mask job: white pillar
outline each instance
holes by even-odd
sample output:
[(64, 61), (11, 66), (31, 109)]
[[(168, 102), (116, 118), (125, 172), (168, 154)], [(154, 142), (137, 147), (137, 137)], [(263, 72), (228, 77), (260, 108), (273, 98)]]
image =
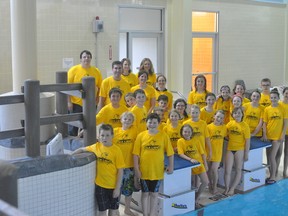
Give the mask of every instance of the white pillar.
[(21, 93), (21, 87), (26, 79), (37, 79), (37, 48), (36, 25), (36, 0), (10, 0), (11, 20), (11, 32), (12, 54), (12, 64), (13, 86), (13, 92), (17, 93)]

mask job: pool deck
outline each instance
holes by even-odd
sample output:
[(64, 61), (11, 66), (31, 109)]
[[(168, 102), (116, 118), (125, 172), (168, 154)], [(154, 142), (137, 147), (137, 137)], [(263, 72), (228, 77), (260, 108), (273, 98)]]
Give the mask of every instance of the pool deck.
[[(221, 198), (221, 196), (216, 197), (218, 196), (212, 195), (209, 191), (207, 187), (201, 196), (199, 204), (200, 203), (205, 209), (205, 206), (215, 203), (219, 202), (221, 199), (225, 199), (225, 197)], [(279, 170), (277, 178), (277, 182), (278, 181), (283, 179), (283, 161), (284, 156), (282, 153), (281, 161), (279, 166)], [(122, 205), (119, 206), (120, 216), (124, 216), (127, 214), (124, 214), (124, 206)], [(264, 165), (266, 162), (267, 164), (265, 151), (263, 151), (263, 155), (264, 161), (263, 160)], [(218, 188), (218, 192), (220, 192), (216, 194), (220, 194), (224, 192), (224, 189), (219, 187)], [(132, 210), (135, 214), (136, 215), (140, 216), (144, 214), (142, 214), (133, 210)], [(269, 174), (269, 172), (267, 168), (266, 170), (266, 176), (270, 175)], [(213, 198), (220, 198), (219, 200), (215, 201), (214, 202)], [(261, 187), (265, 187), (265, 184), (264, 186)], [(237, 195), (237, 191), (236, 194), (234, 195)]]

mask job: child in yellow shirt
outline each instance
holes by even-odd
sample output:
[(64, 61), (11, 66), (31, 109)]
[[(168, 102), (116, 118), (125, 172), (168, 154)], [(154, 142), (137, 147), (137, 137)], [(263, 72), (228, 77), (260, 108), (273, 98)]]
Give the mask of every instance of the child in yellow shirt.
[(166, 123), (168, 118), (169, 111), (170, 111), (168, 107), (168, 97), (165, 95), (161, 95), (157, 98), (158, 106), (159, 107), (163, 109), (163, 117), (162, 121)]
[(135, 119), (134, 123), (137, 129), (138, 133), (139, 133), (146, 130), (147, 128), (146, 126), (147, 110), (144, 104), (146, 100), (146, 96), (144, 90), (140, 89), (137, 89), (134, 93), (135, 101), (136, 99), (136, 104), (131, 110), (135, 117)]
[(224, 123), (225, 124), (227, 124), (230, 120), (230, 108), (232, 101), (231, 103), (230, 88), (228, 85), (223, 85), (225, 86), (221, 86), (220, 91), (220, 96), (218, 96), (214, 105), (214, 109), (217, 110), (223, 110), (225, 114)]
[[(189, 161), (194, 164), (196, 163), (200, 163), (200, 166), (193, 168), (192, 169), (192, 174), (200, 177), (201, 183), (196, 194), (196, 206), (198, 202), (201, 194), (202, 193), (209, 182), (208, 177), (206, 171), (208, 171), (208, 168), (206, 160), (206, 156), (203, 149), (201, 144), (198, 139), (194, 139), (193, 132), (193, 128), (188, 124), (184, 124), (181, 128), (180, 132), (182, 137), (178, 140), (177, 145), (178, 153), (180, 157), (184, 159)], [(196, 178), (194, 178), (193, 182), (195, 182)]]
[[(167, 134), (158, 130), (158, 126), (160, 122), (159, 116), (155, 113), (152, 113), (147, 116), (147, 126), (148, 130), (144, 131), (138, 135), (135, 142), (133, 151), (134, 165), (135, 174), (138, 179), (140, 179), (142, 193), (142, 197), (141, 199), (143, 211), (143, 215), (157, 215), (156, 210), (159, 189), (161, 181), (164, 177), (164, 170), (169, 174), (173, 174), (174, 164), (174, 155), (173, 149), (171, 145), (170, 140)], [(164, 158), (165, 152), (168, 158), (168, 165), (166, 169), (164, 169)], [(148, 203), (150, 199), (150, 209)]]
[(272, 184), (276, 182), (276, 178), (279, 164), (280, 162), (281, 154), (279, 154), (279, 149), (281, 144), (284, 140), (287, 127), (287, 111), (278, 103), (279, 99), (279, 93), (277, 89), (272, 89), (270, 94), (271, 104), (270, 106), (265, 108), (264, 112), (263, 125), (263, 141), (270, 140), (272, 141), (272, 147), (269, 148), (268, 153), (270, 169), (270, 178), (265, 182), (268, 184)]
[(136, 182), (134, 178), (133, 159), (132, 150), (133, 152), (134, 143), (138, 134), (136, 129), (133, 125), (134, 120), (134, 116), (133, 113), (129, 112), (125, 112), (121, 115), (120, 120), (121, 118), (122, 127), (114, 128), (114, 136), (113, 141), (115, 145), (119, 147), (123, 155), (125, 164), (123, 172), (123, 177), (121, 189), (121, 194), (125, 196), (125, 208), (124, 213), (128, 215), (134, 215), (130, 208), (131, 201), (132, 197), (132, 193), (137, 189), (133, 186)]
[(99, 112), (96, 116), (96, 125), (103, 124), (101, 123), (113, 125), (112, 126), (113, 128), (117, 127), (121, 127), (120, 117), (122, 113), (128, 111), (127, 107), (121, 104), (120, 102), (122, 95), (122, 91), (118, 88), (111, 88), (109, 92), (109, 98), (111, 102), (111, 103), (104, 106)]
[(205, 107), (201, 108), (200, 113), (200, 119), (205, 121), (208, 125), (209, 124), (213, 122), (213, 118), (216, 111), (214, 108), (214, 103), (215, 105), (216, 98), (215, 94), (211, 93), (207, 93), (205, 99), (207, 105)]
[(261, 81), (261, 91), (262, 89), (261, 95), (260, 104), (266, 108), (267, 107), (271, 105), (270, 95), (271, 81), (269, 78), (263, 78)]
[(136, 105), (136, 100), (134, 95), (135, 94), (130, 92), (126, 94), (124, 98), (124, 99), (126, 103), (127, 108), (130, 110)]
[(188, 120), (183, 123), (183, 125), (186, 124), (188, 124), (193, 128), (194, 134), (195, 139), (199, 139), (200, 142), (205, 152), (205, 155), (207, 155), (207, 159), (210, 159), (212, 155), (212, 152), (211, 145), (206, 122), (200, 119), (200, 110), (199, 106), (194, 104), (194, 105), (191, 106), (191, 119)]
[[(228, 137), (229, 141), (228, 142), (226, 155), (225, 162), (225, 189), (224, 194), (229, 195), (233, 195), (236, 187), (239, 183), (241, 179), (243, 163), (248, 160), (248, 155), (250, 148), (250, 129), (247, 123), (243, 121), (244, 114), (242, 108), (238, 107), (233, 109), (232, 114), (233, 119), (227, 125)], [(231, 174), (233, 164), (235, 169), (236, 173), (235, 177), (230, 186)]]
[(215, 114), (213, 123), (209, 124), (207, 127), (211, 143), (212, 152), (212, 156), (209, 160), (208, 163), (209, 169), (208, 174), (210, 185), (210, 192), (213, 194), (217, 193), (218, 173), (218, 171), (219, 165), (222, 159), (223, 149), (224, 138), (227, 136), (227, 131), (225, 123), (224, 125), (223, 123), (225, 115), (224, 111), (220, 110), (217, 110)]
[(173, 148), (175, 153), (177, 153), (177, 142), (179, 138), (181, 138), (180, 130), (182, 126), (183, 125), (179, 123), (180, 115), (178, 111), (174, 109), (172, 109), (169, 114), (169, 123), (167, 122), (163, 130), (165, 132), (166, 132), (169, 137)]
[(107, 124), (102, 124), (99, 129), (99, 142), (89, 146), (78, 149), (72, 153), (75, 154), (82, 153), (87, 151), (92, 152), (96, 155), (96, 166), (95, 191), (95, 195), (97, 202), (100, 216), (107, 215), (107, 210), (110, 215), (117, 215), (119, 206), (120, 189), (121, 187), (123, 173), (123, 169), (125, 166), (124, 159), (120, 149), (118, 146), (112, 144), (113, 136), (113, 129), (111, 125)]

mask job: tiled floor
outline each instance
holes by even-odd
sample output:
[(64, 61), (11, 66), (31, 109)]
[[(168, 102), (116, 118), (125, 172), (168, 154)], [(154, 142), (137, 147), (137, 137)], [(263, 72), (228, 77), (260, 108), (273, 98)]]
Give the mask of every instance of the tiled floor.
[[(212, 203), (217, 202), (210, 199), (213, 195), (209, 193), (208, 189), (206, 189), (203, 193), (200, 200), (200, 204), (204, 206), (208, 205)], [(283, 154), (282, 156), (279, 168), (279, 173), (277, 179), (278, 180), (283, 179), (283, 174), (282, 176), (283, 170)], [(120, 216), (123, 216), (127, 214), (124, 214), (124, 206), (122, 205), (121, 204), (119, 210), (120, 212)], [(224, 189), (223, 188), (219, 188), (218, 190), (220, 195), (223, 191), (224, 193)], [(144, 215), (140, 213), (133, 210), (131, 211), (135, 212), (135, 215)], [(266, 163), (266, 157), (265, 155), (263, 156), (264, 160), (263, 163)], [(267, 177), (269, 173), (267, 168), (266, 175), (267, 173)], [(265, 151), (262, 153), (265, 154)]]

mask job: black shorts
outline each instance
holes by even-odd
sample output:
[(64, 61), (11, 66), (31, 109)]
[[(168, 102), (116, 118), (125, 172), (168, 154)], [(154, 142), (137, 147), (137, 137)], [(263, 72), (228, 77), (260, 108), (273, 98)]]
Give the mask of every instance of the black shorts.
[(107, 189), (97, 185), (95, 185), (95, 193), (96, 201), (98, 205), (99, 211), (104, 211), (110, 209), (115, 210), (119, 208), (119, 197), (117, 198), (113, 198), (113, 193), (114, 189)]
[(158, 192), (159, 190), (160, 185), (162, 181), (160, 180), (145, 180), (141, 179), (140, 181), (141, 185), (141, 188), (142, 192)]

